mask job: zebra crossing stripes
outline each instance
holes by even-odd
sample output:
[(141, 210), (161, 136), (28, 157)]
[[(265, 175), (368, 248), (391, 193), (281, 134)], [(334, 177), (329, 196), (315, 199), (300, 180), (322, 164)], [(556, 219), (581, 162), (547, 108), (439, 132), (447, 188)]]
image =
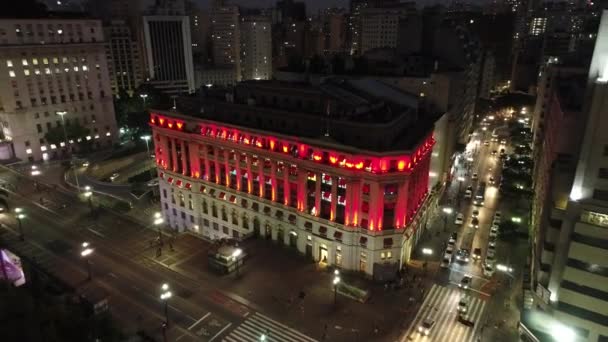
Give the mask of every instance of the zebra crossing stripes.
[(222, 341), (229, 342), (248, 342), (246, 341), (256, 342), (260, 341), (260, 337), (265, 334), (267, 342), (317, 342), (317, 340), (311, 338), (289, 327), (271, 319), (270, 318), (259, 313), (255, 313), (249, 317), (228, 335), (224, 337)]
[[(414, 319), (402, 337), (400, 342), (411, 341), (434, 341), (441, 342), (445, 341), (474, 342), (480, 327), (482, 318), (486, 305), (486, 301), (474, 296), (469, 293), (470, 299), (468, 306), (468, 318), (475, 323), (472, 327), (466, 326), (458, 321), (458, 303), (465, 292), (459, 289), (449, 288), (434, 284), (422, 304)], [(426, 318), (432, 318), (435, 322), (428, 336), (422, 336), (417, 330)]]

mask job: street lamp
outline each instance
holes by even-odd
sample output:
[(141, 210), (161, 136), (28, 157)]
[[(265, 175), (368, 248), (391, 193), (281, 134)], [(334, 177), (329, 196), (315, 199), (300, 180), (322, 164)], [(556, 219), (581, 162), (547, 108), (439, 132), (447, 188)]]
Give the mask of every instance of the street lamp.
[(22, 213), (23, 211), (23, 209), (19, 207), (18, 207), (14, 209), (16, 215), (15, 216), (18, 222), (19, 233), (19, 237), (21, 241), (24, 241), (24, 235), (22, 225), (22, 221), (25, 217), (26, 216)]
[(148, 96), (149, 95), (144, 93), (139, 95), (142, 99), (143, 101), (144, 109), (146, 106), (146, 101)]
[(91, 264), (89, 258), (89, 256), (93, 253), (93, 249), (89, 247), (91, 245), (87, 242), (82, 242), (82, 247), (81, 256), (85, 259), (87, 268), (87, 272), (88, 276), (87, 279), (90, 280), (92, 279)]
[(151, 136), (149, 135), (143, 135), (145, 136), (141, 136), (140, 139), (144, 140), (146, 144), (147, 152), (147, 156), (150, 156), (149, 146), (149, 142), (151, 138)]
[(341, 281), (339, 270), (335, 270), (334, 273), (333, 283), (334, 289), (334, 306), (337, 305), (337, 291), (338, 285)]
[(161, 226), (164, 222), (164, 218), (163, 220), (162, 215), (160, 212), (156, 212), (154, 215), (154, 225), (157, 227), (159, 235), (159, 241), (162, 247), (163, 242), (162, 239), (162, 230)]
[(161, 287), (161, 291), (160, 298), (164, 303), (165, 324), (169, 326), (168, 307), (168, 300), (172, 297), (172, 293), (169, 289), (169, 285), (167, 283), (163, 283)]
[(69, 150), (70, 154), (70, 165), (72, 168), (77, 188), (77, 189), (80, 193), (80, 190), (79, 181), (73, 163), (73, 155), (69, 146), (69, 144), (64, 117), (67, 113), (67, 111), (56, 111), (56, 114), (60, 116), (61, 117), (62, 125), (64, 136), (64, 143), (66, 147), (66, 150)]
[(83, 195), (88, 199), (88, 202), (91, 212), (93, 212), (93, 205), (92, 200), (93, 192), (91, 187), (89, 186), (85, 186), (85, 191)]
[(430, 248), (424, 248), (423, 247), (422, 252), (425, 257), (425, 260), (423, 265), (423, 269), (424, 267), (426, 269), (428, 261), (429, 256), (433, 254), (433, 250)]
[(236, 248), (232, 254), (233, 260), (235, 261), (236, 265), (236, 274), (238, 277), (239, 273), (239, 261), (238, 257), (242, 254), (242, 249), (238, 248), (237, 249)]
[(444, 218), (444, 231), (447, 231), (447, 223), (449, 215), (450, 215), (453, 213), (453, 209), (450, 207), (445, 207), (444, 206), (443, 211), (445, 215)]

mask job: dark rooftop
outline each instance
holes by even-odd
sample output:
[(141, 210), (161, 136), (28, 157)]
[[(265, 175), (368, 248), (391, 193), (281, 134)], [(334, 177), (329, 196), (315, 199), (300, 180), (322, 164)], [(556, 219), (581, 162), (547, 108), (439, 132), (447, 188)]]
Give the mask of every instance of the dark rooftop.
[(249, 81), (241, 82), (231, 90), (222, 90), (208, 89), (198, 96), (180, 98), (177, 104), (178, 110), (184, 114), (203, 119), (280, 134), (316, 140), (374, 152), (404, 151), (413, 149), (432, 131), (436, 117), (422, 112), (418, 107), (418, 99), (414, 96), (403, 92), (386, 84), (370, 79), (347, 80), (339, 79), (329, 79), (317, 87), (305, 83), (274, 81)]

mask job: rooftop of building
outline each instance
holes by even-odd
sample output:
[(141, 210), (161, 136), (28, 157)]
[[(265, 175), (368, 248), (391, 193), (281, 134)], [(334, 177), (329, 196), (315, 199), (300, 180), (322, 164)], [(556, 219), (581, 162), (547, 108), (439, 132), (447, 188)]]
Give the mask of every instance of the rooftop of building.
[(381, 82), (370, 79), (347, 80), (332, 78), (316, 87), (306, 83), (275, 81), (248, 81), (242, 82), (232, 89), (217, 89), (211, 88), (196, 96), (180, 98), (177, 105), (178, 112), (198, 118), (276, 134), (316, 140), (320, 143), (330, 144), (336, 147), (364, 150), (379, 153), (412, 150), (432, 132), (436, 116), (424, 112), (418, 108), (418, 98)]

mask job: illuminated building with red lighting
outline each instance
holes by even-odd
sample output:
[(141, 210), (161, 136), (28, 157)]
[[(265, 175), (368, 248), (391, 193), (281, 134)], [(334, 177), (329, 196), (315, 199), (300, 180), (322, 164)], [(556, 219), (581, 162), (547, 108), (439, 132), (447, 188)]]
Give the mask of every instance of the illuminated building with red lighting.
[(387, 270), (394, 270), (408, 260), (419, 235), (419, 228), (426, 223), (425, 209), (429, 192), (429, 170), (433, 144), (433, 121), (424, 117), (406, 94), (385, 92), (383, 99), (373, 94), (382, 89), (373, 81), (333, 81), (317, 86), (272, 81), (240, 82), (231, 93), (179, 99), (177, 110), (150, 112), (150, 118), (160, 179), (159, 183), (163, 214), (170, 227), (180, 232), (189, 231), (208, 239), (262, 237), (295, 249), (316, 261), (372, 275)]

